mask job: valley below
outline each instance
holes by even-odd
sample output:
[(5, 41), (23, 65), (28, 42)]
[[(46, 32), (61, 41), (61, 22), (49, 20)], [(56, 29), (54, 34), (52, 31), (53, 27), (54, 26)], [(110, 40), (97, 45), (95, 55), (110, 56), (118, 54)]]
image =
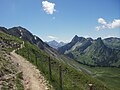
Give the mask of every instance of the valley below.
[(111, 88), (111, 90), (119, 90), (120, 86), (120, 68), (114, 67), (93, 67), (82, 64), (75, 61), (76, 60), (68, 59), (70, 60), (66, 60), (65, 63), (66, 63), (78, 70), (81, 71), (86, 74), (89, 75), (94, 78), (98, 79), (103, 82), (103, 83)]

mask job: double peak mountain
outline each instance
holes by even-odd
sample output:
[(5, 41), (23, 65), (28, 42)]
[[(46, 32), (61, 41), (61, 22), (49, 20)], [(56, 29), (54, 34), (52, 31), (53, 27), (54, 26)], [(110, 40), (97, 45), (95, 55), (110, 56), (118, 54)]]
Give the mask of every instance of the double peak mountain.
[[(66, 44), (62, 42), (59, 43), (55, 41), (47, 42), (43, 42), (38, 36), (34, 35), (26, 29), (22, 27), (18, 26), (20, 27), (14, 27), (9, 29), (2, 27), (0, 27), (0, 31), (1, 31), (8, 34), (15, 36), (31, 43), (32, 44), (36, 45), (38, 47), (42, 50), (53, 56), (58, 59), (61, 60), (60, 55), (62, 54), (66, 55), (66, 56), (71, 58), (77, 62), (80, 63), (91, 66), (107, 66), (120, 67), (120, 38), (116, 38), (112, 37), (104, 39), (101, 39), (100, 37), (94, 40), (95, 39), (90, 38), (78, 37), (76, 34), (75, 37), (70, 42)], [(53, 47), (57, 49), (55, 49), (51, 48)]]

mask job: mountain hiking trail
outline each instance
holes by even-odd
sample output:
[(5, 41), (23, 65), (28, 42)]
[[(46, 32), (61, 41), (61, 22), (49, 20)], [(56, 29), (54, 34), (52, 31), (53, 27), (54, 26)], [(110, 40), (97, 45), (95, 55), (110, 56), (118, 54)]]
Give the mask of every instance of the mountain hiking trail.
[[(10, 54), (11, 58), (13, 61), (13, 62), (17, 64), (19, 69), (23, 74), (23, 83), (25, 90), (49, 90), (47, 83), (48, 85), (48, 83), (38, 69), (28, 61), (24, 58), (21, 56), (15, 53), (16, 50), (13, 50)], [(23, 44), (22, 43), (20, 48), (24, 47), (24, 41)]]

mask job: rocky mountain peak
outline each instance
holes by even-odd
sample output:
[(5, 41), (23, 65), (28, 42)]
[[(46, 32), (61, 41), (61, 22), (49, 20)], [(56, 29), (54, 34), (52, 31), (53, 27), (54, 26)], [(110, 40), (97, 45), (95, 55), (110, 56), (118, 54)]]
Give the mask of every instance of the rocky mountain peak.
[(8, 29), (4, 27), (0, 27), (0, 31), (7, 33), (8, 33), (7, 30)]
[(92, 41), (94, 40), (91, 38), (87, 38), (87, 40)]
[(95, 41), (97, 46), (99, 47), (100, 46), (104, 46), (103, 39), (102, 41), (101, 37), (97, 38)]
[(75, 42), (75, 43), (84, 39), (86, 38), (82, 37), (79, 37), (76, 35), (75, 35), (71, 42)]
[(101, 37), (99, 37), (95, 40), (98, 41), (102, 41)]

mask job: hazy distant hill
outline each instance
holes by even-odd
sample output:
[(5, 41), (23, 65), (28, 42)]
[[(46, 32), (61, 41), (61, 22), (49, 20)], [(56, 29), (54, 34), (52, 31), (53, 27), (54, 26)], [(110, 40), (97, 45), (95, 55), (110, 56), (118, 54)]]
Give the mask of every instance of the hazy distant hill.
[(75, 59), (77, 62), (85, 64), (92, 66), (115, 66), (120, 67), (120, 47), (119, 49), (120, 45), (120, 38), (107, 38), (103, 40), (100, 38), (96, 38), (98, 39), (94, 40), (91, 38), (78, 37), (77, 34), (72, 40), (72, 41), (64, 46), (63, 46), (59, 48), (58, 47), (59, 52), (62, 52), (60, 53), (65, 54), (71, 58)]
[(48, 45), (56, 49), (60, 47), (65, 45), (67, 43), (62, 42), (58, 42), (54, 40), (52, 41), (46, 42)]

